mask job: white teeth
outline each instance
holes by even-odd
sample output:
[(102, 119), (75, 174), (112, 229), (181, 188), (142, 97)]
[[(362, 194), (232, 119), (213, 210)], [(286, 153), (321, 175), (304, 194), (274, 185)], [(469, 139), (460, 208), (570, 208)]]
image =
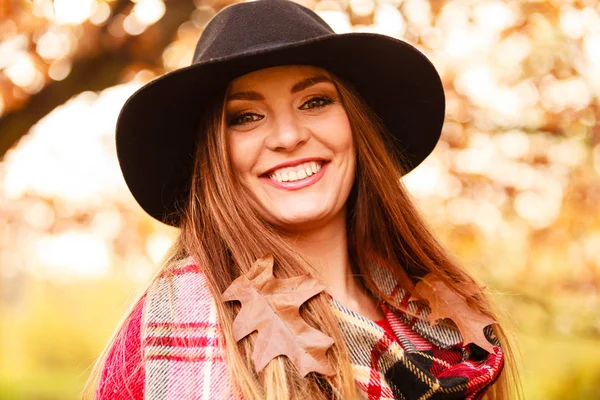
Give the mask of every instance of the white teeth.
[(299, 180), (304, 179), (315, 174), (315, 173), (319, 172), (322, 167), (322, 163), (311, 162), (302, 165), (297, 166), (298, 170), (291, 170), (289, 169), (285, 172), (281, 172), (277, 171), (269, 175), (270, 179), (279, 182), (290, 182)]

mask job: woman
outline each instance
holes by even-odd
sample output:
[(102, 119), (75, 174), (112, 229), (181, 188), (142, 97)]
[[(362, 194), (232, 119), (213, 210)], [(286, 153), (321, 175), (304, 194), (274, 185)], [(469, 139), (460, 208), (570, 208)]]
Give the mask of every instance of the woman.
[[(136, 200), (151, 216), (181, 229), (180, 236), (163, 268), (129, 314), (99, 361), (88, 386), (101, 399), (283, 399), (288, 398), (449, 399), (514, 398), (513, 361), (506, 339), (481, 289), (457, 266), (428, 231), (399, 179), (429, 155), (439, 138), (444, 115), (444, 96), (438, 73), (422, 54), (404, 42), (374, 34), (336, 35), (314, 12), (287, 0), (262, 0), (228, 7), (215, 16), (203, 32), (190, 67), (163, 76), (137, 91), (124, 106), (117, 125), (117, 150), (125, 179)], [(464, 326), (468, 317), (454, 316), (454, 322), (434, 325), (425, 320), (431, 309), (414, 284), (434, 275), (465, 308), (489, 321), (484, 342), (468, 343), (455, 326)], [(294, 303), (286, 295), (301, 292), (306, 282), (314, 291)], [(283, 321), (280, 329), (262, 325), (265, 319)], [(278, 279), (294, 278), (278, 282), (268, 277), (271, 267)], [(291, 301), (291, 318), (282, 311)]]

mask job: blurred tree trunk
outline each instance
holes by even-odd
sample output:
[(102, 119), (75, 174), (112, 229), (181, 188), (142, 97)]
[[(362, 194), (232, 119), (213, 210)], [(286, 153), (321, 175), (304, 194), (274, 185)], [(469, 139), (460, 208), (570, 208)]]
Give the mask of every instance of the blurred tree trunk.
[[(119, 12), (132, 5), (128, 0), (122, 0), (113, 7), (113, 16), (101, 30), (91, 47), (87, 44), (81, 47), (81, 52), (90, 52), (73, 61), (71, 72), (64, 80), (51, 82), (38, 93), (32, 96), (23, 107), (0, 118), (0, 162), (6, 152), (22, 137), (27, 134), (32, 126), (58, 106), (64, 103), (73, 96), (86, 90), (99, 91), (120, 83), (126, 68), (133, 64), (140, 64), (152, 68), (162, 68), (162, 54), (167, 45), (171, 42), (180, 25), (189, 19), (195, 7), (193, 2), (188, 0), (168, 1), (164, 17), (139, 36), (126, 35), (120, 40), (111, 39), (108, 27), (117, 18), (122, 18)], [(102, 45), (113, 41), (116, 45)], [(4, 0), (0, 0), (1, 6)]]

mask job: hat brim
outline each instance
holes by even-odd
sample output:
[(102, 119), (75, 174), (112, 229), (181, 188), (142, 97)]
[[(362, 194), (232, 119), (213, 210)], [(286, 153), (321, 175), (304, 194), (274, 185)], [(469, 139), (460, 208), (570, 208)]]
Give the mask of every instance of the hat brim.
[(311, 65), (321, 67), (351, 83), (382, 120), (397, 142), (398, 149), (403, 155), (407, 172), (419, 165), (432, 151), (439, 139), (444, 118), (445, 106), (444, 92), (439, 75), (429, 60), (419, 51), (405, 42), (381, 35), (366, 33), (334, 34), (288, 45), (267, 44), (263, 49), (251, 49), (245, 53), (194, 65), (168, 73), (148, 83), (133, 94), (124, 105), (117, 121), (116, 132), (117, 155), (126, 182), (133, 195), (143, 209), (154, 218), (173, 226), (179, 226), (178, 206), (186, 200), (191, 180), (199, 122), (202, 111), (232, 80), (249, 72), (280, 65)]

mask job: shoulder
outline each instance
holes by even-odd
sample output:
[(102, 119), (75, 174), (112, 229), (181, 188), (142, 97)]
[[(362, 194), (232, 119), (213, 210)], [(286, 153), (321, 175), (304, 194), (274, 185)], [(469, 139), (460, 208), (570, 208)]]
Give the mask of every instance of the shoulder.
[(202, 269), (190, 257), (167, 265), (126, 317), (108, 350), (95, 399), (104, 400), (152, 398), (175, 385), (178, 389), (217, 393), (219, 398), (228, 399), (231, 395), (229, 378), (225, 361), (215, 302)]

